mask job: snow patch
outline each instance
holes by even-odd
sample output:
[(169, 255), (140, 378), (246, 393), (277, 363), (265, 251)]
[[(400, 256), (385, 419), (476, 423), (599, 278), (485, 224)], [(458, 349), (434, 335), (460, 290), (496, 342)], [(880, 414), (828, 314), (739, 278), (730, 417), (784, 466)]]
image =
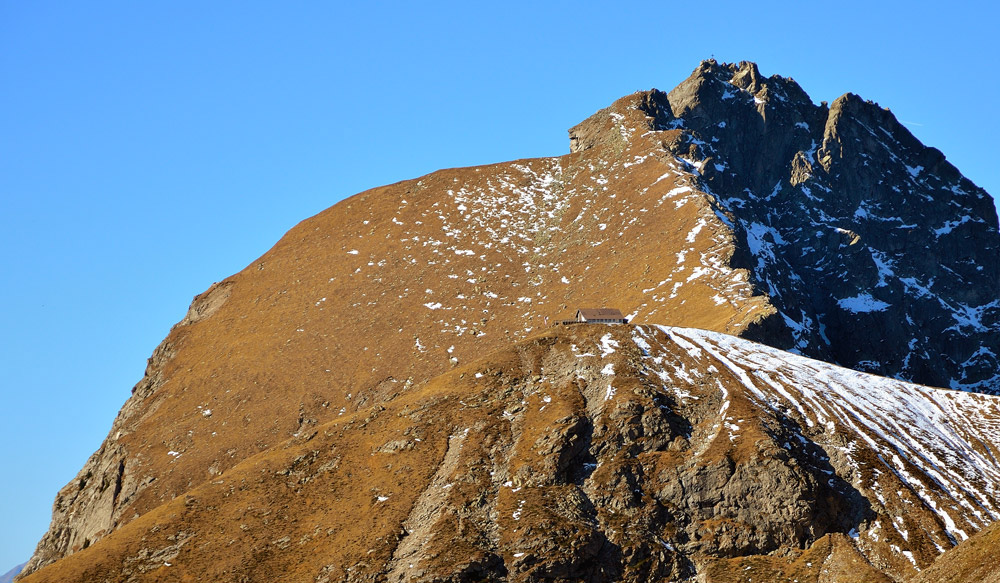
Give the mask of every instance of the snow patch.
[(837, 301), (838, 305), (844, 310), (855, 313), (868, 313), (885, 311), (891, 304), (877, 299), (868, 293), (863, 293), (853, 297), (844, 298)]

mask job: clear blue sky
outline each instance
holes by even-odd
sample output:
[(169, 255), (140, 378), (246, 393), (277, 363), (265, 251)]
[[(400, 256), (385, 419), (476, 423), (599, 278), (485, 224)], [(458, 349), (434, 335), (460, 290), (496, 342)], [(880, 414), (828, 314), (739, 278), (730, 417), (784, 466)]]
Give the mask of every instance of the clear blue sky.
[(217, 2), (61, 2), (0, 0), (0, 292), (4, 313), (0, 326), (0, 572), (27, 559), (48, 524), (53, 499), (101, 442), (154, 347), (184, 314), (191, 297), (262, 255), (293, 224), (363, 189), (424, 174), (442, 168), (567, 153), (566, 129), (624, 94), (652, 87), (670, 90), (704, 58), (757, 61), (763, 73), (793, 76), (818, 103), (850, 91), (889, 107), (923, 141), (938, 148), (974, 182), (1000, 195), (996, 140), (1000, 136), (997, 13), (984, 1), (974, 10), (933, 2), (802, 2), (631, 3), (626, 9), (609, 2), (508, 2), (480, 8), (475, 3)]

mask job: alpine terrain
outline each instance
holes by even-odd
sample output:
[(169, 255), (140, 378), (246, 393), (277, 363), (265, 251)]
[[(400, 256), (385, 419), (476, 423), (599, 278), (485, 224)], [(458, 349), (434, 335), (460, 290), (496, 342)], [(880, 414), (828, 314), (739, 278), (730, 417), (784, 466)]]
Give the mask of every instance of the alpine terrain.
[[(260, 259), (201, 294), (156, 350), (101, 447), (55, 499), (52, 524), (18, 581), (540, 582), (545, 581), (979, 581), (999, 574), (981, 558), (996, 555), (1000, 496), (1000, 235), (993, 200), (934, 149), (923, 145), (885, 109), (850, 93), (817, 106), (792, 79), (762, 76), (755, 64), (704, 62), (669, 94), (655, 89), (626, 96), (571, 129), (569, 155), (449, 170), (360, 193), (299, 224)], [(629, 324), (566, 323), (580, 308), (619, 308)]]

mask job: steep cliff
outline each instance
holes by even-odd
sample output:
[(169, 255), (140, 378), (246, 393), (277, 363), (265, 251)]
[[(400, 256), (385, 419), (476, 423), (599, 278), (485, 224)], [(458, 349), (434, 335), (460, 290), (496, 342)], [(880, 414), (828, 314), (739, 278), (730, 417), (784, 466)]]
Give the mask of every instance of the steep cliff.
[(888, 110), (850, 93), (816, 107), (794, 81), (776, 76), (762, 78), (755, 64), (723, 65), (707, 61), (667, 96), (674, 119), (662, 115), (662, 128), (683, 128), (685, 136), (670, 148), (699, 174), (703, 189), (716, 194), (719, 212), (729, 218), (741, 244), (736, 263), (752, 271), (752, 280), (766, 291), (794, 338), (791, 346), (805, 354), (858, 369), (932, 385), (996, 393), (1000, 391), (1000, 244), (994, 200), (959, 173), (938, 150), (922, 145)]

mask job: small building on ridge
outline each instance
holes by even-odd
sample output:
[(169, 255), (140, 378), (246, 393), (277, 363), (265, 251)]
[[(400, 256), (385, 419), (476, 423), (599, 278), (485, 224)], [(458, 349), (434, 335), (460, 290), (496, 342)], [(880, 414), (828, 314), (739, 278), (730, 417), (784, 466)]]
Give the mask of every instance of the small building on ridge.
[(618, 309), (610, 308), (579, 308), (576, 313), (576, 321), (580, 323), (620, 324), (624, 324), (628, 321)]

